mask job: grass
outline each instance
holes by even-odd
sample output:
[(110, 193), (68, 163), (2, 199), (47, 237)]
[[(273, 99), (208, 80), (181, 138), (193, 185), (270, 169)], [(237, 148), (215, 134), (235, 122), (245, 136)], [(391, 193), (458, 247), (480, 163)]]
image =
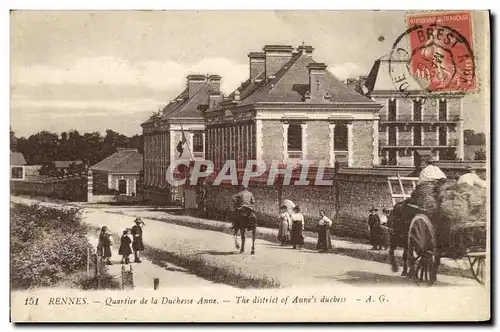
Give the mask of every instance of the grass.
[[(221, 283), (244, 289), (253, 288), (280, 288), (281, 286), (279, 282), (265, 275), (257, 276), (253, 276), (245, 274), (226, 264), (212, 262), (206, 259), (199, 253), (195, 254), (179, 252), (171, 252), (154, 248), (145, 244), (145, 250), (142, 255), (149, 259), (153, 263), (160, 266), (165, 266), (165, 261), (177, 266), (184, 268), (193, 274), (204, 279), (217, 283)], [(115, 243), (119, 243), (120, 237), (116, 234), (112, 234)], [(97, 227), (93, 228), (98, 231)]]
[(73, 274), (67, 276), (58, 286), (65, 288), (79, 288), (83, 290), (100, 290), (107, 289), (114, 290), (121, 289), (121, 284), (116, 278), (109, 274), (106, 270), (102, 270), (100, 282), (98, 288), (98, 282), (96, 276), (87, 276), (86, 271), (80, 271)]

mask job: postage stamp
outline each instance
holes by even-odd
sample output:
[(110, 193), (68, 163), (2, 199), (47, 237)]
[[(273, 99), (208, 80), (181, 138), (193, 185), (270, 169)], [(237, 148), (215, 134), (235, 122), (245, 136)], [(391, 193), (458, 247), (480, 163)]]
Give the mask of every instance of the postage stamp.
[[(440, 12), (411, 14), (407, 15), (407, 23), (408, 29), (395, 41), (391, 54), (392, 60), (409, 62), (406, 67), (407, 75), (412, 77), (421, 87), (425, 93), (468, 93), (477, 91), (476, 68), (476, 63), (474, 51), (471, 12)], [(400, 84), (398, 90), (405, 91), (405, 84)], [(401, 83), (398, 79), (395, 79), (395, 83)]]
[(489, 15), (488, 11), (452, 12), (360, 11), (183, 11), (170, 10), (70, 11), (12, 10), (11, 15), (10, 193), (10, 261), (11, 321), (18, 322), (424, 322), (488, 321), (491, 317), (490, 238), (489, 173)]

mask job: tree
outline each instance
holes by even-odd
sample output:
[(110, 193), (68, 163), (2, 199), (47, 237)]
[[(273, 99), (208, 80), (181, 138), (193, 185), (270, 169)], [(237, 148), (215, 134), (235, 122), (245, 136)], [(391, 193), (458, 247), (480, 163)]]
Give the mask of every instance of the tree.
[(10, 130), (10, 150), (14, 152), (18, 152), (18, 139), (15, 135), (15, 133), (11, 128)]
[(476, 151), (475, 150), (475, 155), (474, 160), (486, 160), (486, 154), (485, 150), (481, 149)]
[(48, 162), (45, 162), (40, 169), (39, 172), (40, 175), (53, 176), (55, 175), (56, 167), (55, 168), (55, 163), (52, 161)]
[(95, 132), (91, 133), (85, 133), (83, 136), (83, 140), (85, 143), (85, 148), (81, 155), (81, 160), (83, 160), (85, 164), (90, 166), (95, 164), (101, 160), (104, 159), (102, 153), (102, 145), (104, 140), (99, 132)]
[(22, 142), (23, 146), (20, 145), (19, 147), (25, 158), (28, 164), (38, 165), (42, 165), (46, 162), (55, 160), (58, 155), (59, 139), (59, 135), (46, 131), (42, 131), (34, 135), (32, 135), (24, 142)]
[(475, 133), (475, 131), (470, 129), (466, 129), (465, 131), (464, 129), (464, 144), (467, 145), (485, 145), (486, 143), (486, 139), (485, 134), (481, 132), (479, 133)]
[(137, 135), (137, 134), (129, 138), (128, 146), (126, 147), (133, 148), (134, 148), (138, 150), (138, 152), (142, 154), (143, 152), (143, 136), (141, 135)]
[(457, 154), (455, 149), (449, 149), (445, 151), (444, 151), (440, 159), (445, 160), (458, 160)]
[(28, 164), (37, 165), (46, 165), (42, 172), (47, 173), (52, 169), (47, 163), (57, 160), (67, 160), (74, 161), (81, 160), (84, 164), (89, 166), (93, 165), (116, 152), (117, 148), (133, 148), (138, 149), (142, 154), (143, 146), (143, 139), (142, 135), (136, 135), (128, 137), (112, 130), (107, 130), (105, 138), (98, 132), (80, 134), (77, 130), (73, 130), (61, 133), (60, 135), (46, 131), (42, 131), (27, 138), (21, 137), (14, 140), (15, 134), (11, 129), (11, 150), (23, 153)]

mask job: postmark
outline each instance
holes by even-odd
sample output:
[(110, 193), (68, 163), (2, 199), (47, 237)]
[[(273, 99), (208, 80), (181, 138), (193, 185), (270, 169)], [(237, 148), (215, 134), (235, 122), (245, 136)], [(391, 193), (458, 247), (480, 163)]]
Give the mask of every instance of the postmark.
[(469, 11), (459, 13), (432, 13), (407, 15), (408, 29), (396, 39), (390, 52), (389, 65), (389, 74), (396, 90), (404, 97), (408, 97), (412, 92), (419, 91), (424, 94), (468, 93), (477, 91), (476, 72), (476, 62), (474, 57), (471, 26), (471, 17)]

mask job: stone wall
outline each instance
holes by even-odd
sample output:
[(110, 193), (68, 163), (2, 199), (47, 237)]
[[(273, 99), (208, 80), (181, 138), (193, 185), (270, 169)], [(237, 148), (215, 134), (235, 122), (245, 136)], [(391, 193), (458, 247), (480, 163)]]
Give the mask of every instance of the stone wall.
[[(375, 207), (380, 210), (383, 208), (392, 209), (392, 201), (387, 181), (387, 176), (375, 175), (367, 175), (363, 176), (355, 175), (338, 175), (336, 181), (338, 199), (333, 233), (343, 236), (358, 238), (364, 238), (368, 236), (368, 227), (367, 220), (370, 208)], [(395, 193), (402, 193), (399, 188), (397, 182), (393, 182), (393, 189)], [(411, 186), (406, 186), (404, 191), (408, 192), (411, 190)]]
[(273, 160), (283, 161), (283, 125), (281, 121), (271, 120), (263, 120), (262, 123), (262, 133), (264, 134), (262, 138), (262, 146), (263, 160), (267, 163), (265, 164), (271, 165)]
[[(399, 172), (401, 176), (408, 176), (414, 168), (380, 168), (370, 169), (341, 169), (336, 175), (332, 186), (283, 186), (279, 185), (269, 186), (265, 183), (250, 183), (250, 189), (257, 201), (256, 208), (258, 220), (258, 226), (264, 227), (277, 228), (277, 218), (280, 203), (285, 199), (291, 200), (300, 207), (306, 222), (306, 230), (313, 230), (318, 218), (319, 210), (324, 209), (326, 213), (334, 222), (332, 230), (333, 234), (344, 237), (361, 238), (366, 238), (368, 234), (367, 218), (371, 207), (392, 209), (393, 205), (387, 180), (387, 176), (394, 176)], [(210, 189), (208, 194), (209, 208), (212, 218), (227, 220), (227, 213), (231, 208), (231, 196), (237, 193), (237, 188), (230, 186), (217, 186)], [(442, 167), (443, 171), (451, 178), (456, 178), (465, 172), (463, 166), (454, 166), (450, 164), (449, 168)], [(401, 190), (397, 181), (392, 181), (393, 192), (401, 194)], [(407, 194), (411, 192), (413, 188), (411, 183), (407, 183), (404, 189)]]
[(282, 191), (282, 200), (289, 199), (299, 206), (305, 218), (306, 224), (306, 228), (311, 230), (314, 229), (315, 222), (319, 219), (319, 210), (321, 209), (325, 210), (326, 215), (330, 217), (333, 221), (335, 214), (335, 186), (283, 186)]
[(306, 158), (317, 163), (321, 160), (325, 160), (328, 164), (329, 158), (329, 123), (325, 121), (307, 121), (307, 154)]
[(448, 126), (448, 130), (447, 133), (448, 137), (448, 141), (450, 144), (454, 144), (455, 141), (459, 143), (460, 137), (459, 127), (458, 126), (452, 127), (453, 126)]
[[(409, 98), (397, 98), (396, 111), (396, 116), (398, 117), (402, 116), (405, 118), (409, 118), (413, 113), (413, 100)], [(421, 107), (424, 108), (424, 106)]]
[(51, 197), (69, 201), (82, 202), (87, 201), (87, 178), (83, 177), (78, 178), (58, 179), (49, 179), (41, 181), (10, 181), (10, 187), (11, 193), (35, 196), (40, 196)]
[(409, 126), (400, 126), (399, 129), (398, 137), (399, 143), (400, 146), (404, 146), (413, 145), (412, 138), (412, 134), (411, 127)]
[(439, 100), (433, 100), (429, 98), (424, 101), (426, 102), (422, 102), (422, 114), (424, 118), (424, 120), (432, 117), (436, 120), (438, 115)]
[[(371, 167), (373, 164), (373, 121), (353, 121), (353, 167)], [(323, 148), (326, 149), (326, 146)]]
[(461, 113), (461, 98), (450, 98), (447, 100), (447, 104), (448, 116), (455, 117), (459, 117)]
[(423, 145), (426, 146), (433, 146), (437, 145), (437, 140), (436, 127), (432, 126), (424, 126), (423, 141)]

